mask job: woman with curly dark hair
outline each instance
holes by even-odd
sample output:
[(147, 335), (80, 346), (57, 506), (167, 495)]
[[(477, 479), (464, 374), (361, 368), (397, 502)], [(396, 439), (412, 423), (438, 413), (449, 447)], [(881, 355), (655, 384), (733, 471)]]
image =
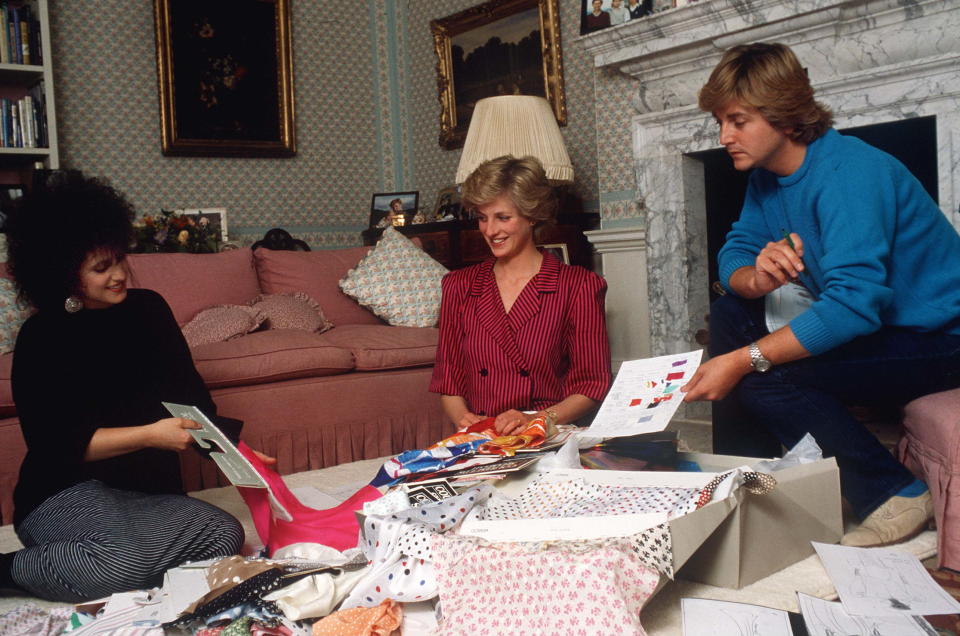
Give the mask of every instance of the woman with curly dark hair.
[(188, 429), (200, 426), (189, 420), (168, 416), (161, 401), (196, 405), (217, 422), (215, 405), (194, 367), (189, 350), (169, 307), (160, 295), (150, 290), (129, 289), (125, 256), (131, 241), (133, 210), (123, 196), (102, 181), (70, 172), (24, 198), (7, 223), (9, 267), (22, 298), (37, 310), (21, 327), (14, 354), (11, 387), (27, 449), (15, 493), (14, 527), (25, 549), (0, 556), (0, 587), (20, 589), (45, 599), (74, 602), (161, 584), (164, 571), (187, 561), (237, 554), (245, 537), (238, 521), (221, 509), (183, 495), (178, 454), (194, 444)]

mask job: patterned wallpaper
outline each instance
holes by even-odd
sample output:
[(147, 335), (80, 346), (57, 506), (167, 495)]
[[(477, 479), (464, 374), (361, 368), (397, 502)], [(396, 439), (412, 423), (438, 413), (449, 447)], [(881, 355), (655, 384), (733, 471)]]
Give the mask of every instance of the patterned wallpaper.
[[(370, 0), (352, 5), (353, 11), (342, 12), (343, 5), (325, 0), (292, 0), (296, 113), (297, 157), (284, 159), (201, 158), (165, 157), (161, 154), (152, 1), (98, 0), (96, 13), (86, 3), (50, 0), (61, 165), (109, 178), (145, 214), (172, 207), (226, 207), (231, 238), (250, 244), (272, 227), (284, 227), (316, 248), (356, 245), (367, 222), (372, 192), (420, 190), (422, 207), (432, 209), (437, 190), (452, 183), (460, 150), (444, 151), (437, 142), (439, 113), (435, 64), (429, 21), (475, 5), (478, 0)], [(631, 80), (596, 70), (578, 42), (579, 1), (561, 0), (561, 37), (569, 124), (562, 130), (576, 171), (576, 187), (587, 208), (601, 211), (605, 219), (643, 223), (632, 201), (636, 183), (628, 159), (630, 154)]]

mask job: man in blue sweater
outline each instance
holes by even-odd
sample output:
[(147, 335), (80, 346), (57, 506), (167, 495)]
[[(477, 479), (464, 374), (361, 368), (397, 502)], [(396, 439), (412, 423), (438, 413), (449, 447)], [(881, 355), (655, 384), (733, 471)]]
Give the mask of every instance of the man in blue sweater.
[[(752, 170), (740, 219), (734, 224), (718, 257), (720, 278), (728, 293), (711, 307), (711, 357), (685, 387), (686, 400), (715, 400), (714, 449), (721, 453), (767, 456), (779, 454), (781, 444), (789, 448), (810, 432), (826, 454), (837, 457), (843, 494), (862, 523), (842, 539), (845, 545), (872, 546), (898, 542), (922, 530), (933, 513), (927, 485), (915, 479), (848, 410), (847, 404), (905, 403), (919, 396), (960, 386), (960, 237), (917, 180), (894, 157), (833, 129), (831, 112), (815, 101), (807, 75), (792, 52), (784, 45), (758, 43), (729, 49), (700, 92), (699, 106), (714, 115), (720, 127), (720, 139), (738, 170)], [(793, 294), (800, 306), (783, 326), (769, 328), (764, 301), (770, 295)]]

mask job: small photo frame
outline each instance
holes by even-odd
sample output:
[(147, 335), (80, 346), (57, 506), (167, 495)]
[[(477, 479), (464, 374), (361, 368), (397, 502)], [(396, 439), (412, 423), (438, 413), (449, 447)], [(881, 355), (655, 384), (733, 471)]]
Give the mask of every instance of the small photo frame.
[(419, 196), (419, 191), (378, 193), (372, 195), (369, 223), (369, 229), (381, 229), (390, 226), (402, 226), (411, 224), (418, 210)]
[(438, 221), (461, 218), (462, 207), (460, 190), (458, 186), (450, 186), (440, 190), (437, 195), (433, 215), (433, 220)]
[(565, 243), (555, 243), (553, 244), (544, 244), (539, 246), (544, 252), (548, 252), (550, 253), (564, 264), (570, 265), (570, 261), (568, 248)]
[(188, 209), (176, 210), (176, 212), (193, 219), (197, 227), (206, 228), (211, 232), (215, 238), (218, 245), (228, 242), (227, 213), (226, 208), (207, 208), (205, 209)]
[[(581, 0), (581, 35), (590, 33), (647, 16), (674, 6), (677, 0)], [(691, 0), (678, 0), (686, 3)]]

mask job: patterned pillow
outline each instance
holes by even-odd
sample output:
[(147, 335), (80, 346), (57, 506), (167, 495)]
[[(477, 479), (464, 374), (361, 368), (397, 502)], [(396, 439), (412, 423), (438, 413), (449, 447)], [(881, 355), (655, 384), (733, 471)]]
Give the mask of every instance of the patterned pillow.
[(32, 314), (32, 310), (17, 299), (17, 291), (12, 280), (5, 278), (0, 278), (0, 353), (13, 352), (19, 330), (24, 321)]
[(428, 327), (435, 326), (438, 320), (441, 292), (441, 279), (447, 272), (446, 268), (431, 257), (395, 229), (388, 227), (374, 249), (339, 282), (341, 290), (393, 326)]
[(303, 292), (268, 294), (260, 295), (249, 304), (253, 307), (260, 310), (265, 316), (263, 327), (267, 329), (296, 329), (321, 333), (333, 327), (333, 323), (326, 319), (320, 305), (307, 294)]
[(249, 333), (260, 327), (266, 317), (259, 309), (253, 307), (237, 305), (220, 305), (203, 310), (181, 328), (189, 347), (226, 341)]

